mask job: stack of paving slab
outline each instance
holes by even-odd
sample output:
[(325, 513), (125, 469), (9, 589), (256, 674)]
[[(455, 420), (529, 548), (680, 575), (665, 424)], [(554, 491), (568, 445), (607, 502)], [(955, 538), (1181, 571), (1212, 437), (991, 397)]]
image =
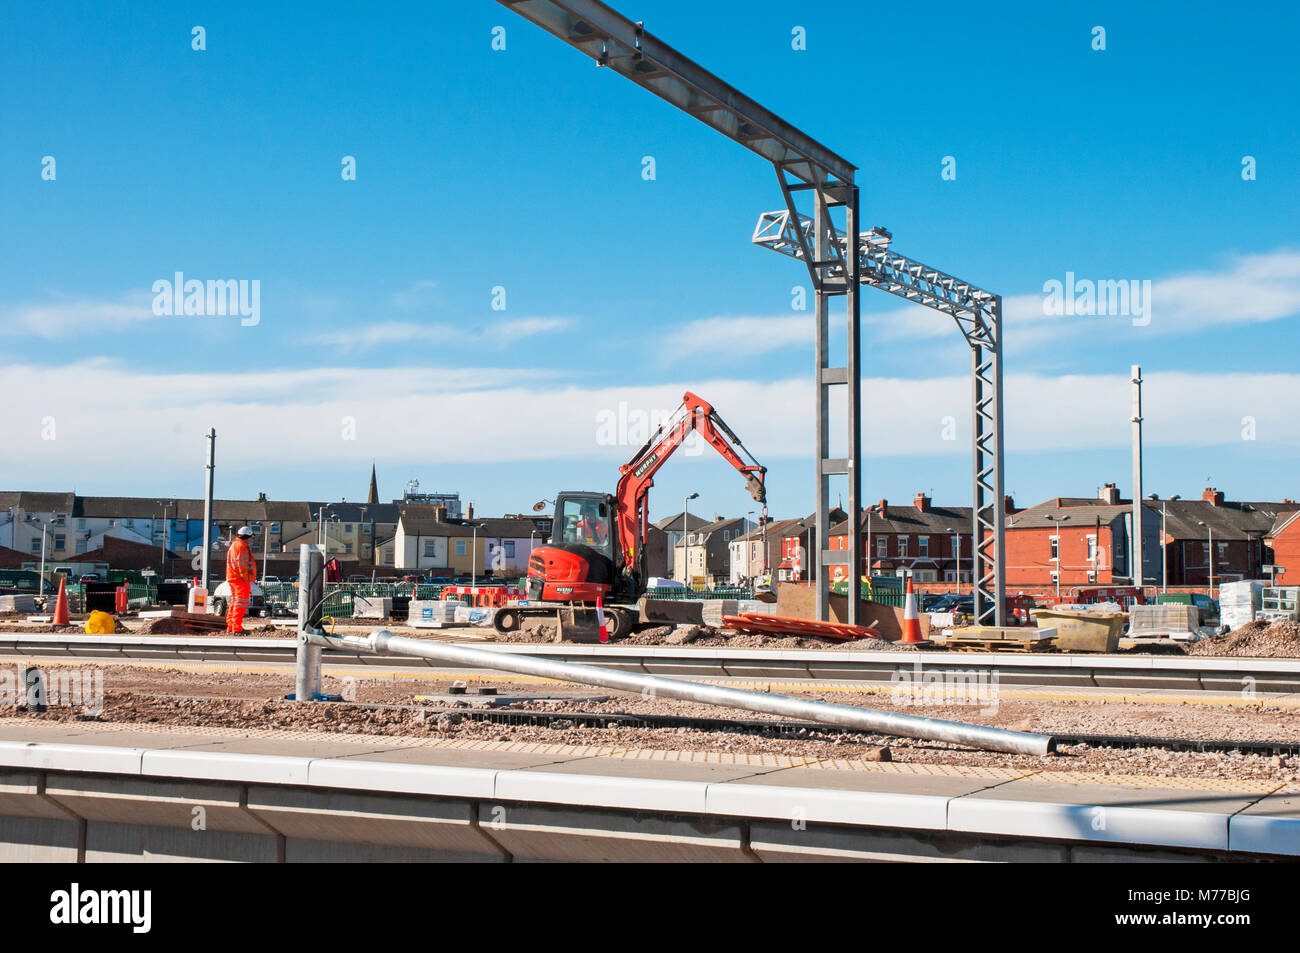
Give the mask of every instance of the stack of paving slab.
[(1261, 606), (1261, 594), (1265, 584), (1262, 580), (1245, 580), (1225, 583), (1219, 587), (1220, 623), (1232, 629), (1236, 629), (1253, 621)]
[(437, 600), (413, 600), (409, 604), (408, 625), (415, 628), (440, 628), (448, 624), (456, 624), (456, 609), (464, 605), (458, 602)]
[(1130, 627), (1127, 635), (1134, 638), (1149, 637), (1167, 637), (1179, 640), (1189, 639), (1199, 626), (1199, 610), (1194, 605), (1176, 604), (1163, 604), (1159, 605), (1135, 605), (1130, 608)]
[(28, 594), (0, 595), (0, 612), (17, 612), (30, 613), (36, 611), (36, 600), (34, 596)]
[(353, 618), (387, 618), (392, 615), (393, 601), (391, 597), (379, 597), (353, 596)]
[(739, 612), (739, 600), (729, 599), (703, 600), (702, 611), (703, 621), (705, 625), (715, 628), (722, 628), (722, 616), (736, 616)]

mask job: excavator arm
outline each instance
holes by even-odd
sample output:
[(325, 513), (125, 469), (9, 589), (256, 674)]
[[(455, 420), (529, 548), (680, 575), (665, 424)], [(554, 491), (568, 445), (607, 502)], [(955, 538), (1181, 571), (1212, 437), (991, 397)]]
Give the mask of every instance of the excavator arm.
[[(654, 475), (694, 431), (722, 455), (744, 478), (752, 498), (763, 506), (763, 514), (766, 518), (765, 468), (757, 463), (734, 433), (721, 419), (710, 404), (688, 391), (680, 407), (647, 441), (629, 462), (620, 467), (621, 475), (615, 495), (615, 516), (625, 568), (639, 568), (638, 560), (643, 549), (648, 523), (648, 495)], [(749, 464), (742, 460), (740, 452), (749, 458)]]

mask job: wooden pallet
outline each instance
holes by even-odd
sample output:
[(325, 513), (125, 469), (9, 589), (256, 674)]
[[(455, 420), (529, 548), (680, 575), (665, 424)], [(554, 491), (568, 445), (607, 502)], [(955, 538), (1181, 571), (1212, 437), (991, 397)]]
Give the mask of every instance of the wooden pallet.
[(943, 644), (951, 651), (966, 652), (980, 651), (987, 652), (1022, 653), (1056, 651), (1055, 639), (987, 639), (948, 637)]

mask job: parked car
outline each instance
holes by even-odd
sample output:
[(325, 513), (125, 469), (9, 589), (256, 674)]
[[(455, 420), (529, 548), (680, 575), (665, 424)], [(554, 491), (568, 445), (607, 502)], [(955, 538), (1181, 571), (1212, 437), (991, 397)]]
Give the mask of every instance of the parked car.
[[(263, 591), (259, 585), (253, 582), (250, 586), (250, 597), (248, 613), (257, 616), (266, 617), (270, 615), (270, 610), (266, 604)], [(228, 582), (224, 581), (213, 591), (211, 602), (213, 612), (218, 615), (225, 615), (231, 599), (231, 590)]]

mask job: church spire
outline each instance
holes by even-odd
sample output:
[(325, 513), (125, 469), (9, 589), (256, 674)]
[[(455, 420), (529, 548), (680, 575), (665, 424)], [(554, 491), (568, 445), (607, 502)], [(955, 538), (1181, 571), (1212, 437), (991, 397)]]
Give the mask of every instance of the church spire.
[(368, 493), (367, 504), (378, 504), (379, 500), (377, 486), (377, 476), (374, 462), (372, 460), (372, 472), (370, 480), (369, 495)]

